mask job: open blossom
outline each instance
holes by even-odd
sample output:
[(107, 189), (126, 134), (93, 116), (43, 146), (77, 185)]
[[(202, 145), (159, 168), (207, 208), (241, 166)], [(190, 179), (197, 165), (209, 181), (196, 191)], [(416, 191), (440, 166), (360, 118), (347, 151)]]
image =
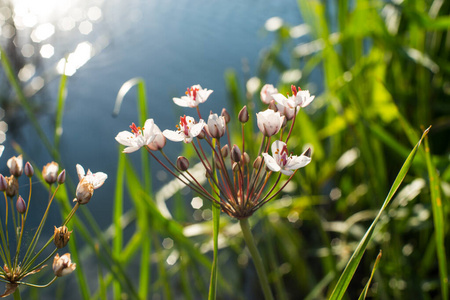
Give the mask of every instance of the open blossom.
[(225, 119), (222, 115), (220, 117), (216, 114), (210, 114), (208, 119), (206, 128), (209, 135), (214, 138), (218, 138), (222, 137), (225, 133), (226, 126)]
[(284, 121), (284, 116), (281, 116), (279, 112), (276, 112), (270, 109), (267, 109), (266, 111), (260, 112), (256, 114), (257, 118), (257, 125), (260, 130), (264, 135), (269, 137), (277, 133), (278, 133), (282, 126)]
[(302, 108), (306, 107), (308, 105), (314, 100), (315, 96), (311, 96), (308, 90), (301, 90), (299, 87), (298, 90), (295, 86), (291, 85), (292, 95), (287, 97), (281, 94), (275, 94), (272, 96), (274, 100), (278, 103), (293, 109), (299, 106)]
[(89, 169), (86, 174), (84, 169), (81, 165), (77, 164), (76, 167), (79, 180), (76, 191), (76, 198), (73, 200), (76, 201), (80, 204), (85, 204), (89, 202), (93, 194), (94, 190), (102, 186), (107, 178), (107, 174), (100, 172), (92, 173)]
[(188, 88), (186, 92), (184, 93), (187, 95), (180, 97), (182, 98), (173, 98), (174, 103), (180, 106), (185, 107), (189, 107), (193, 108), (198, 106), (201, 103), (205, 102), (209, 96), (213, 91), (213, 90), (204, 89), (199, 85), (193, 85), (192, 87)]
[(266, 104), (270, 104), (270, 101), (273, 99), (272, 95), (278, 93), (278, 91), (273, 85), (269, 84), (265, 84), (262, 88), (260, 92), (261, 101)]
[(153, 119), (148, 119), (145, 123), (143, 128), (137, 127), (134, 123), (130, 126), (131, 132), (127, 131), (122, 131), (115, 137), (116, 141), (125, 146), (128, 146), (122, 151), (125, 153), (131, 153), (136, 151), (142, 147), (150, 144), (155, 138), (157, 131), (161, 132), (158, 127), (154, 123)]
[(206, 124), (202, 119), (196, 124), (194, 118), (189, 116), (180, 117), (180, 121), (177, 127), (177, 131), (167, 130), (163, 130), (163, 135), (168, 139), (172, 141), (183, 141), (186, 143), (192, 142), (193, 138), (199, 135), (203, 129)]
[(71, 262), (70, 253), (66, 253), (60, 257), (59, 254), (56, 254), (53, 261), (52, 268), (55, 275), (55, 276), (60, 277), (67, 275), (73, 272), (76, 268), (76, 264)]
[(270, 170), (276, 172), (280, 172), (284, 174), (289, 176), (293, 174), (293, 170), (296, 170), (305, 166), (310, 163), (311, 159), (310, 155), (311, 151), (309, 147), (301, 156), (296, 156), (288, 155), (286, 143), (278, 140), (271, 145), (272, 156), (266, 153), (262, 153), (266, 165)]

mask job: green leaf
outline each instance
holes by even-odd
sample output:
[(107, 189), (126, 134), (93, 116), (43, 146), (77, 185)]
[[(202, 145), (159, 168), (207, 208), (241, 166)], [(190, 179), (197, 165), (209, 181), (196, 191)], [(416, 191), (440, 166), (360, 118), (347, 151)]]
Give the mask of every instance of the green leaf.
[(422, 136), (410, 153), (398, 174), (383, 204), (376, 217), (360, 242), (340, 277), (329, 299), (332, 300), (342, 299), (347, 288), (359, 264), (371, 238), (375, 228), (382, 214), (392, 199), (395, 193), (401, 184), (411, 166), (415, 155), (423, 139), (428, 133), (430, 127), (423, 132)]

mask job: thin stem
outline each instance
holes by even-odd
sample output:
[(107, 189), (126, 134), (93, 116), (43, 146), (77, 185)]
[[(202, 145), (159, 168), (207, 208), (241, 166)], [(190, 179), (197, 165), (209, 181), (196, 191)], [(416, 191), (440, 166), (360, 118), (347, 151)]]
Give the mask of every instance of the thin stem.
[[(31, 287), (40, 288), (45, 288), (51, 285), (57, 278), (57, 276), (55, 276), (50, 282), (44, 285), (38, 285), (25, 282), (19, 281), (17, 283), (22, 285), (26, 285)], [(16, 292), (18, 289), (17, 287)]]
[(266, 300), (274, 300), (270, 287), (266, 272), (265, 271), (262, 259), (257, 248), (251, 231), (249, 223), (247, 218), (239, 220), (244, 239), (246, 243), (253, 260), (264, 296)]
[(17, 287), (13, 294), (14, 298), (14, 300), (21, 300), (21, 296), (20, 294), (19, 287)]

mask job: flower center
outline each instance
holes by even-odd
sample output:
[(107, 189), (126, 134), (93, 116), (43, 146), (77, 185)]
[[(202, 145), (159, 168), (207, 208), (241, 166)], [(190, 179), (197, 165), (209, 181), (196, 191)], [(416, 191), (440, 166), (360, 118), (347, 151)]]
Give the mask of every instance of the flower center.
[(297, 88), (293, 85), (291, 85), (291, 89), (294, 96), (296, 96), (299, 91), (301, 91), (301, 88), (299, 87)]
[(140, 135), (141, 135), (141, 128), (136, 126), (134, 122), (133, 121), (132, 125), (129, 126), (132, 132), (133, 133), (134, 133), (136, 137)]
[[(189, 136), (189, 128), (187, 118), (185, 114), (184, 117), (180, 117), (180, 126), (179, 130), (183, 132), (186, 136)], [(189, 121), (190, 123), (190, 120)]]
[(284, 145), (280, 153), (280, 163), (283, 167), (284, 166), (286, 165), (288, 156), (287, 147), (288, 146)]
[(197, 94), (197, 92), (200, 90), (197, 88), (193, 88), (191, 87), (190, 89), (189, 87), (185, 93), (187, 95), (193, 98), (194, 102), (196, 100)]

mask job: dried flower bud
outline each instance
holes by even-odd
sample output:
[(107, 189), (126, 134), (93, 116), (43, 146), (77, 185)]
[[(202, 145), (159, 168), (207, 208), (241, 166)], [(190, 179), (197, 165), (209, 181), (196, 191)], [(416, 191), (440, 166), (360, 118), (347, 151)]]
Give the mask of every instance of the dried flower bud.
[(26, 212), (26, 204), (24, 200), (20, 195), (17, 199), (16, 204), (16, 208), (19, 213), (22, 214)]
[(261, 156), (258, 156), (253, 163), (253, 168), (255, 169), (259, 169), (263, 160)]
[(186, 157), (182, 156), (178, 156), (177, 161), (177, 168), (182, 171), (186, 171), (189, 167), (189, 161)]
[(8, 185), (7, 181), (3, 175), (1, 173), (0, 176), (0, 191), (4, 192), (5, 191), (7, 190)]
[(238, 117), (238, 118), (241, 123), (245, 123), (249, 120), (249, 116), (247, 108), (247, 106), (244, 106), (240, 111)]
[(12, 175), (13, 176), (7, 177), (5, 177), (7, 184), (6, 193), (9, 197), (13, 197), (18, 193), (19, 185), (17, 178)]
[(57, 229), (55, 225), (54, 236), (54, 243), (57, 248), (62, 248), (66, 246), (70, 238), (72, 231), (69, 231), (67, 227), (66, 226), (62, 226), (58, 228)]
[(241, 159), (241, 152), (238, 146), (236, 145), (234, 145), (231, 151), (231, 159), (235, 162), (239, 162)]
[(56, 182), (58, 174), (59, 165), (55, 162), (53, 161), (44, 166), (43, 168), (42, 175), (44, 179), (48, 184), (52, 184)]
[(248, 164), (250, 162), (250, 158), (247, 152), (245, 152), (243, 153), (241, 158), (244, 164)]
[(82, 205), (87, 204), (90, 200), (94, 192), (94, 186), (89, 181), (84, 178), (78, 183), (76, 191), (76, 198), (74, 199), (74, 203), (75, 201)]
[(32, 177), (34, 174), (34, 170), (32, 166), (28, 161), (25, 165), (24, 170), (25, 175), (28, 177)]
[(226, 123), (228, 124), (230, 122), (231, 118), (229, 114), (225, 108), (223, 108), (221, 114), (221, 116), (223, 116), (225, 120)]
[(65, 169), (61, 171), (57, 178), (58, 185), (59, 184), (64, 184), (66, 177), (66, 173)]
[(23, 162), (22, 155), (17, 156), (19, 157), (12, 156), (7, 162), (7, 165), (10, 170), (11, 175), (14, 175), (15, 177), (19, 177), (22, 175), (23, 171)]
[(230, 150), (229, 152), (229, 147), (227, 143), (226, 145), (221, 148), (221, 153), (222, 157), (226, 158), (227, 157), (228, 157)]
[(70, 255), (70, 253), (66, 253), (60, 257), (58, 253), (54, 258), (52, 267), (54, 272), (55, 276), (60, 277), (67, 275), (71, 273), (75, 270), (76, 266), (76, 264), (71, 262)]

